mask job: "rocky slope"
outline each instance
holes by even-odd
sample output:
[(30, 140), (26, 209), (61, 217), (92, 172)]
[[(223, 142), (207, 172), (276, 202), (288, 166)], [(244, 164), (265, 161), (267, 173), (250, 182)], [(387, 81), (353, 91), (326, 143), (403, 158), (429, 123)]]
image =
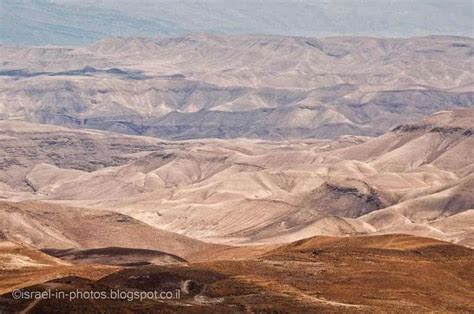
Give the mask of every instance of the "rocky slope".
[[(16, 163), (5, 163), (2, 172), (3, 178), (1, 196), (20, 201), (26, 199), (60, 203), (73, 207), (88, 208), (91, 215), (98, 210), (117, 213), (153, 228), (181, 234), (206, 241), (222, 243), (275, 243), (288, 242), (318, 234), (331, 235), (382, 233), (411, 233), (473, 246), (474, 232), (470, 223), (474, 206), (472, 195), (473, 110), (439, 112), (424, 120), (399, 126), (379, 138), (341, 137), (336, 140), (305, 140), (278, 142), (246, 140), (210, 140), (167, 142), (145, 137), (135, 137), (89, 130), (72, 130), (59, 127), (15, 122), (0, 122), (1, 145), (18, 156)], [(140, 248), (155, 249), (176, 254), (159, 246)], [(50, 144), (42, 145), (47, 137)], [(21, 157), (20, 152), (31, 152)], [(81, 248), (83, 243), (71, 247)], [(58, 155), (68, 158), (51, 158)], [(50, 215), (60, 215), (59, 210)], [(125, 154), (119, 150), (123, 145)]]

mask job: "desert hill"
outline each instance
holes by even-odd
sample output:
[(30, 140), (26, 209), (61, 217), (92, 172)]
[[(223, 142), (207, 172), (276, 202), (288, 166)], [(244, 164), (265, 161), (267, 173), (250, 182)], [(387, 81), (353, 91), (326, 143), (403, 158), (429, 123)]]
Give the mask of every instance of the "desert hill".
[(400, 125), (388, 133), (366, 144), (341, 150), (341, 159), (359, 160), (368, 162), (376, 168), (399, 170), (409, 169), (426, 165), (432, 165), (442, 170), (461, 171), (471, 166), (474, 142), (473, 134), (474, 116), (472, 109), (453, 111), (444, 111), (438, 112), (416, 123)]
[[(124, 291), (175, 291), (182, 288), (179, 299), (166, 301), (146, 300), (139, 302), (131, 302), (124, 300), (104, 300), (101, 306), (110, 311), (129, 309), (145, 311), (186, 312), (204, 312), (283, 311), (289, 308), (304, 312), (322, 311), (326, 312), (419, 311), (469, 311), (474, 308), (472, 289), (473, 281), (474, 255), (471, 249), (431, 239), (402, 235), (387, 235), (363, 237), (314, 237), (278, 247), (257, 257), (240, 260), (212, 261), (182, 265), (132, 267), (117, 270), (110, 275), (97, 279), (82, 279), (81, 275), (55, 279), (43, 284), (32, 285), (29, 289), (42, 291), (52, 285), (61, 291), (82, 290), (107, 291), (111, 288), (119, 288)], [(75, 300), (68, 302), (52, 299), (32, 303), (27, 300), (15, 301), (6, 293), (0, 301), (0, 307), (20, 310), (30, 307), (36, 311), (48, 311), (53, 309), (70, 312), (77, 310), (97, 310), (97, 306), (90, 300)]]
[(334, 37), (324, 38), (251, 35), (232, 36), (191, 34), (173, 38), (107, 38), (85, 47), (16, 47), (0, 46), (0, 56), (8, 62), (0, 66), (0, 118), (106, 130), (136, 135), (145, 135), (169, 139), (220, 138), (294, 139), (307, 138), (336, 138), (342, 134), (378, 136), (401, 124), (414, 121), (437, 111), (473, 107), (473, 79), (472, 38), (439, 36), (404, 39), (381, 39), (366, 37)]
[(42, 252), (60, 259), (80, 264), (98, 264), (124, 266), (138, 266), (156, 264), (160, 265), (181, 263), (186, 261), (178, 256), (154, 250), (141, 249), (117, 247), (105, 247), (107, 248), (83, 249), (43, 249)]
[[(72, 207), (87, 208), (92, 218), (97, 213), (113, 213), (143, 227), (164, 230), (209, 242), (242, 244), (275, 243), (289, 242), (316, 235), (351, 235), (377, 233), (406, 233), (430, 237), (471, 246), (473, 230), (469, 224), (474, 206), (472, 195), (472, 140), (473, 110), (442, 111), (418, 122), (402, 125), (377, 138), (346, 136), (333, 140), (310, 139), (279, 142), (243, 139), (233, 140), (199, 140), (171, 142), (145, 137), (135, 137), (99, 131), (70, 129), (22, 122), (3, 122), (1, 143), (7, 152), (28, 152), (15, 158), (15, 162), (4, 162), (2, 195), (19, 200), (42, 200), (44, 204), (59, 203), (72, 208), (71, 213), (78, 211)], [(135, 247), (137, 242), (125, 246), (108, 236), (99, 247)], [(157, 244), (152, 246), (136, 248), (158, 250), (186, 257)], [(75, 240), (68, 239), (59, 248), (80, 248), (85, 244), (73, 245)], [(52, 215), (65, 214), (57, 209)], [(4, 154), (4, 159), (12, 159), (11, 155)], [(58, 159), (57, 155), (68, 157)]]
[(100, 265), (77, 266), (65, 261), (53, 257), (30, 247), (7, 241), (0, 241), (0, 293), (5, 293), (11, 291), (16, 288), (21, 288), (59, 278), (70, 276), (80, 276), (81, 278), (98, 279), (111, 273), (118, 269), (110, 266)]
[(83, 249), (89, 249), (90, 255), (94, 255), (90, 250), (95, 249), (97, 254), (108, 254), (109, 247), (115, 247), (122, 248), (124, 256), (128, 247), (130, 255), (147, 253), (146, 249), (156, 251), (150, 251), (152, 259), (162, 255), (166, 255), (163, 260), (169, 259), (180, 260), (170, 254), (181, 256), (191, 256), (197, 252), (217, 246), (205, 243), (180, 235), (158, 229), (124, 215), (112, 212), (69, 207), (47, 203), (33, 202), (18, 203), (0, 202), (0, 227), (6, 239), (41, 249), (61, 249), (67, 251), (58, 251), (58, 255), (81, 255)]
[[(169, 311), (207, 312), (282, 311), (289, 308), (304, 312), (334, 312), (427, 311), (472, 312), (474, 224), (472, 141), (473, 110), (441, 111), (421, 121), (403, 124), (379, 137), (342, 136), (334, 140), (318, 139), (275, 141), (243, 139), (226, 140), (220, 139), (169, 141), (147, 137), (16, 121), (0, 122), (0, 151), (2, 162), (0, 192), (0, 279), (0, 310), (49, 312), (54, 309), (64, 311)], [(170, 290), (183, 292), (178, 300), (133, 302), (104, 300), (99, 307), (88, 299), (65, 302), (61, 300), (13, 300), (9, 292), (23, 287), (37, 291), (53, 288), (62, 291), (82, 290), (107, 291), (114, 288), (129, 291)]]

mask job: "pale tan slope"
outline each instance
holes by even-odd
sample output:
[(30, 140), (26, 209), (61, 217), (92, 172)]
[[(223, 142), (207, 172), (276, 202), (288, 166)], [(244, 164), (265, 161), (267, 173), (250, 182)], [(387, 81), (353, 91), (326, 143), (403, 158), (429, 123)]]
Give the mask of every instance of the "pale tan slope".
[(3, 193), (8, 198), (14, 198), (14, 191), (18, 192), (20, 197), (24, 196), (24, 192), (34, 192), (48, 185), (54, 186), (57, 182), (70, 180), (80, 174), (77, 170), (88, 172), (108, 167), (123, 165), (136, 158), (135, 154), (155, 150), (160, 151), (161, 145), (159, 140), (152, 138), (127, 136), (109, 132), (86, 130), (78, 130), (55, 126), (27, 123), (19, 121), (0, 121), (0, 181), (7, 186), (0, 193), (0, 197)]
[(447, 111), (437, 113), (417, 123), (399, 126), (387, 134), (362, 145), (346, 148), (331, 154), (341, 159), (352, 159), (368, 162), (379, 170), (401, 172), (427, 164), (431, 164), (443, 170), (455, 171), (472, 165), (472, 156), (474, 152), (474, 139), (473, 135), (474, 119), (474, 109)]
[[(69, 132), (59, 129), (41, 130), (41, 126), (30, 125), (38, 130), (26, 136), (27, 141), (4, 141), (3, 145), (9, 150), (28, 151), (31, 156), (19, 165), (4, 165), (3, 173), (13, 173), (19, 166), (30, 187), (29, 198), (87, 208), (92, 211), (103, 210), (121, 213), (154, 227), (207, 241), (222, 243), (260, 243), (290, 241), (317, 234), (355, 234), (387, 231), (394, 232), (415, 232), (453, 241), (462, 241), (471, 237), (472, 231), (463, 228), (455, 238), (426, 224), (472, 209), (470, 167), (473, 163), (469, 148), (472, 137), (469, 132), (473, 114), (472, 110), (439, 113), (420, 123), (402, 127), (378, 138), (342, 137), (336, 141), (320, 140), (286, 141), (279, 142), (248, 140), (204, 140), (173, 142), (157, 142), (153, 139), (128, 137), (102, 132), (84, 138), (84, 131)], [(66, 165), (60, 164), (56, 158), (44, 158), (58, 151), (69, 159)], [(10, 129), (0, 135), (24, 139), (25, 135)], [(4, 195), (17, 191), (14, 180), (6, 179), (10, 189), (1, 191)], [(96, 165), (72, 170), (77, 164), (77, 159), (84, 165)], [(33, 154), (38, 152), (41, 157), (37, 164)], [(43, 144), (48, 134), (54, 141)], [(357, 217), (376, 217), (370, 221)], [(104, 160), (100, 167), (95, 164), (97, 160)], [(86, 140), (88, 146), (75, 144)]]
[(474, 203), (473, 193), (473, 178), (466, 178), (456, 185), (451, 187), (449, 186), (437, 192), (414, 198), (408, 200), (392, 206), (366, 215), (358, 218), (358, 220), (365, 222), (374, 227), (380, 233), (406, 233), (416, 235), (427, 236), (443, 240), (462, 244), (468, 246), (473, 246), (474, 226), (472, 223)]
[[(89, 192), (96, 185), (89, 186), (90, 181), (83, 181), (77, 185), (64, 185), (58, 189), (59, 193), (55, 195), (56, 199), (69, 199), (74, 186), (76, 192), (74, 199), (78, 200), (83, 199), (84, 203), (74, 201), (70, 204), (80, 204), (116, 210), (152, 225), (195, 237), (207, 239), (226, 236), (230, 239), (245, 238), (279, 221), (287, 226), (278, 232), (285, 232), (301, 223), (308, 222), (298, 220), (294, 225), (289, 223), (290, 217), (300, 211), (298, 207), (306, 204), (304, 195), (324, 183), (324, 179), (307, 172), (277, 172), (257, 171), (250, 166), (234, 165), (203, 181), (185, 185), (175, 189), (158, 188), (155, 192), (139, 193), (131, 193), (127, 199), (122, 198), (128, 192), (119, 185), (105, 181), (101, 188), (110, 188), (115, 192), (106, 194), (109, 198), (105, 200)], [(313, 204), (313, 212), (303, 215), (311, 221), (327, 213)], [(132, 184), (130, 177), (121, 177), (114, 173), (113, 177)], [(361, 202), (366, 203), (365, 191), (359, 196), (354, 196), (354, 203), (362, 196)], [(345, 210), (349, 210), (352, 200), (345, 204)], [(340, 211), (341, 215), (349, 215)], [(97, 172), (90, 174), (95, 176)]]
[(377, 171), (375, 175), (371, 175), (365, 179), (385, 192), (392, 191), (398, 192), (400, 197), (398, 201), (423, 193), (429, 193), (433, 190), (439, 189), (444, 187), (448, 184), (456, 184), (460, 178), (453, 172), (442, 170), (432, 165), (425, 165), (402, 172), (390, 171)]
[(66, 182), (73, 180), (85, 174), (86, 172), (78, 170), (72, 169), (62, 169), (58, 167), (48, 164), (43, 163), (37, 164), (31, 170), (25, 177), (25, 181), (33, 190), (42, 194), (48, 194), (54, 191), (55, 187), (62, 185)]
[(431, 125), (439, 127), (452, 128), (461, 128), (468, 129), (473, 127), (474, 119), (472, 109), (467, 109), (463, 110), (457, 109), (459, 110), (448, 110), (440, 111), (429, 116), (423, 119), (419, 124)]
[(402, 215), (407, 218), (412, 222), (425, 222), (447, 217), (474, 208), (474, 196), (472, 192), (474, 188), (474, 178), (465, 178), (455, 185), (446, 187), (446, 188), (436, 192), (404, 201), (376, 212), (371, 213), (359, 218), (370, 223), (380, 229), (385, 228), (391, 224), (389, 220), (376, 218), (386, 211), (394, 211)]
[(120, 269), (115, 267), (100, 265), (96, 265), (78, 266), (43, 253), (33, 248), (15, 243), (6, 241), (0, 241), (0, 295), (13, 290), (45, 282), (54, 279), (71, 276), (76, 276), (93, 280), (96, 280), (112, 273)]
[[(218, 197), (210, 204), (198, 204), (186, 205), (192, 201), (196, 202), (197, 198), (187, 198), (180, 204), (178, 200), (155, 202), (151, 194), (148, 198), (144, 195), (148, 200), (137, 198), (130, 200), (130, 206), (125, 202), (111, 203), (117, 205), (121, 203), (124, 207), (123, 211), (139, 219), (143, 219), (149, 223), (171, 230), (178, 230), (190, 235), (199, 237), (235, 235), (257, 236), (261, 230), (265, 230), (273, 225), (279, 226), (266, 235), (270, 236), (276, 236), (281, 233), (301, 232), (298, 230), (309, 221), (317, 220), (322, 214), (322, 210), (338, 203), (322, 204), (323, 208), (315, 204), (311, 207), (301, 207), (280, 202), (271, 202), (263, 200), (225, 201), (224, 195), (217, 204)], [(349, 233), (371, 231), (371, 228), (359, 229), (353, 222), (348, 225), (346, 220), (336, 218), (335, 223), (341, 222), (349, 228), (335, 227), (334, 232), (345, 232)], [(354, 201), (350, 201), (344, 204), (348, 210), (355, 210), (359, 197), (354, 195)], [(327, 234), (316, 227), (313, 234)], [(236, 196), (234, 194), (224, 194), (227, 198)], [(301, 221), (297, 219), (301, 214), (305, 219)], [(433, 215), (432, 211), (428, 210), (426, 216)], [(150, 214), (158, 210), (159, 214), (154, 216)], [(369, 196), (360, 195), (368, 201)], [(336, 210), (343, 210), (339, 206)], [(326, 227), (321, 224), (322, 229)], [(359, 206), (366, 203), (359, 203)], [(452, 205), (447, 205), (449, 209)], [(358, 210), (365, 208), (359, 207)], [(103, 206), (108, 207), (105, 203)]]
[(399, 167), (411, 168), (427, 164), (431, 164), (440, 168), (440, 169), (453, 171), (460, 168), (466, 167), (472, 163), (471, 157), (473, 153), (474, 139), (471, 135), (460, 139), (456, 137), (440, 135), (435, 133), (423, 135), (398, 148), (387, 153), (372, 164), (376, 167), (386, 169), (400, 169)]
[[(112, 208), (155, 226), (196, 237), (208, 239), (218, 237), (238, 238), (251, 236), (272, 225), (281, 224), (284, 228), (275, 232), (288, 232), (288, 228), (293, 228), (319, 218), (323, 215), (342, 215), (348, 217), (361, 214), (356, 210), (375, 210), (382, 206), (382, 202), (374, 200), (375, 206), (370, 205), (372, 197), (370, 187), (361, 182), (360, 187), (346, 192), (350, 195), (342, 208), (333, 207), (339, 212), (324, 211), (322, 206), (329, 206), (322, 201), (318, 203), (309, 202), (306, 195), (326, 181), (313, 172), (271, 172), (240, 166), (231, 167), (201, 182), (180, 187), (167, 195), (160, 188), (156, 192), (142, 193), (127, 199), (110, 200), (101, 202), (89, 201), (90, 205), (102, 208)], [(337, 198), (338, 193), (345, 193), (344, 189), (340, 192), (324, 189), (319, 193), (332, 195)], [(363, 206), (367, 203), (367, 208), (353, 209), (350, 215), (351, 206)], [(302, 217), (291, 222), (297, 215)], [(336, 225), (340, 221), (335, 219)]]
[[(258, 166), (262, 169), (242, 169), (239, 173), (229, 172), (230, 168), (200, 183), (186, 186), (175, 192), (171, 200), (153, 201), (153, 194), (138, 196), (127, 202), (113, 202), (114, 206), (122, 207), (124, 211), (157, 226), (212, 240), (218, 237), (236, 237), (242, 241), (271, 241), (285, 240), (316, 234), (372, 232), (390, 227), (390, 232), (415, 232), (420, 235), (430, 235), (444, 240), (458, 241), (471, 236), (472, 230), (463, 230), (455, 237), (424, 225), (432, 220), (440, 221), (444, 218), (472, 208), (471, 190), (472, 180), (468, 177), (463, 178), (457, 169), (464, 169), (473, 162), (470, 147), (471, 136), (469, 132), (473, 110), (439, 113), (414, 127), (414, 134), (410, 131), (396, 131), (368, 142), (325, 153), (315, 147), (312, 154), (307, 149), (269, 152), (248, 155), (238, 154), (231, 158), (241, 164)], [(344, 218), (332, 219), (328, 214), (356, 218), (365, 211), (372, 212), (368, 217), (383, 217), (379, 220), (363, 220), (363, 224)], [(355, 182), (361, 181), (362, 186), (354, 189), (338, 184), (330, 191), (328, 187), (331, 182), (344, 182), (348, 177)], [(359, 157), (357, 153), (367, 154), (363, 161), (337, 160), (341, 154), (352, 154), (349, 158)], [(459, 158), (455, 161), (437, 163), (440, 159), (431, 157), (448, 155)], [(151, 217), (146, 212), (158, 209), (162, 216)], [(319, 189), (310, 203), (303, 201)], [(270, 169), (278, 170), (278, 175), (268, 176)], [(331, 198), (331, 193), (343, 193), (340, 197)], [(262, 216), (262, 212), (272, 212), (270, 216)], [(454, 149), (461, 149), (464, 155), (458, 154)], [(371, 203), (378, 205), (371, 209)], [(242, 231), (236, 231), (236, 224)], [(418, 140), (426, 136), (428, 140)], [(270, 199), (278, 202), (269, 203)], [(143, 212), (138, 214), (136, 208)], [(105, 203), (99, 206), (110, 206)]]
[(474, 247), (474, 209), (470, 209), (455, 215), (442, 219), (437, 220), (429, 223), (430, 226), (435, 228), (439, 230), (448, 235), (447, 239), (448, 238), (452, 239), (452, 242), (470, 247)]
[(71, 265), (70, 263), (35, 250), (31, 248), (9, 241), (0, 241), (0, 271), (3, 272), (27, 268), (39, 268), (51, 266), (67, 266)]
[(181, 256), (187, 256), (213, 246), (208, 244), (169, 232), (157, 229), (127, 216), (112, 212), (91, 210), (36, 202), (14, 203), (1, 202), (0, 207), (0, 228), (7, 239), (25, 243), (38, 248), (94, 248), (115, 247), (153, 249)]

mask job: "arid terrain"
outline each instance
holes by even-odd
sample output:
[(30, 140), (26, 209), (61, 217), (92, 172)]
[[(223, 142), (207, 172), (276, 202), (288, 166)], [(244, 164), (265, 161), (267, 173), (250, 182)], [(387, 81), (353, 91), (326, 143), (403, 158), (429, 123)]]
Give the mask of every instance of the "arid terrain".
[[(302, 312), (474, 312), (474, 40), (468, 37), (438, 36), (395, 39), (364, 37), (293, 37), (262, 35), (221, 35), (191, 34), (172, 38), (107, 38), (84, 47), (32, 47), (0, 46), (0, 313), (7, 312), (194, 312)], [(108, 291), (115, 288), (126, 292), (179, 291), (179, 297), (169, 300), (57, 299), (15, 299), (13, 291)]]
[[(62, 311), (127, 309), (131, 311), (200, 312), (284, 311), (290, 309), (299, 312), (326, 311), (333, 312), (416, 311), (473, 311), (474, 246), (473, 141), (474, 109), (438, 112), (417, 122), (403, 124), (377, 138), (348, 135), (333, 139), (306, 139), (279, 141), (240, 139), (213, 139), (172, 141), (93, 130), (75, 129), (17, 121), (0, 121), (1, 173), (2, 183), (0, 209), (1, 261), (0, 309), (46, 312), (58, 307)], [(178, 300), (134, 302), (111, 300), (98, 303), (83, 299), (70, 302), (54, 299), (37, 301), (12, 299), (10, 293), (14, 288), (26, 288), (37, 291), (53, 288), (60, 291), (122, 289), (126, 291), (175, 290), (185, 291)]]
[(331, 37), (327, 38), (266, 36), (224, 36), (200, 34), (191, 34), (173, 38), (108, 38), (84, 47), (26, 47), (0, 46), (0, 107), (0, 117), (76, 127), (111, 130), (128, 134), (145, 135), (168, 139), (222, 138), (246, 138), (279, 140), (307, 138), (336, 138), (341, 135), (378, 136), (403, 123), (413, 122), (436, 111), (472, 107), (474, 82), (473, 39), (468, 37), (435, 36), (404, 39), (381, 39), (366, 37)]
[[(106, 291), (119, 288), (125, 291), (182, 290), (179, 300), (131, 302), (124, 300), (105, 300), (100, 302), (80, 299), (69, 302), (53, 299), (35, 301), (27, 300), (15, 301), (7, 293), (0, 300), (0, 309), (18, 310), (29, 309), (35, 312), (119, 311), (144, 312), (187, 312), (192, 313), (213, 312), (286, 312), (290, 309), (294, 312), (425, 312), (430, 311), (453, 312), (468, 312), (474, 309), (473, 277), (474, 255), (471, 249), (430, 239), (398, 235), (343, 238), (323, 237), (310, 238), (269, 250), (257, 256), (249, 257), (241, 252), (239, 260), (205, 261), (161, 266), (153, 265), (137, 267), (117, 268), (89, 265), (86, 272), (84, 265), (57, 265), (55, 260), (23, 248), (14, 248), (17, 260), (31, 256), (37, 265), (27, 265), (10, 271), (0, 270), (3, 277), (1, 289), (6, 292), (14, 286), (28, 286), (27, 290), (42, 291), (53, 288), (58, 291)], [(13, 249), (2, 247), (2, 255)], [(30, 282), (17, 283), (26, 276)], [(47, 266), (39, 262), (54, 264)]]
[[(316, 235), (338, 235), (404, 233), (430, 237), (474, 247), (473, 221), (474, 217), (473, 138), (474, 110), (463, 110), (439, 112), (416, 123), (401, 125), (377, 138), (342, 136), (335, 140), (298, 140), (281, 142), (257, 140), (201, 140), (170, 142), (148, 137), (129, 136), (99, 131), (67, 129), (60, 127), (9, 121), (0, 122), (2, 152), (1, 159), (3, 187), (0, 194), (6, 201), (0, 205), (3, 232), (8, 238), (42, 247), (62, 248), (85, 247), (72, 233), (73, 229), (64, 222), (86, 219), (85, 215), (91, 215), (96, 223), (107, 225), (124, 220), (122, 226), (137, 225), (130, 230), (158, 229), (162, 232), (171, 232), (208, 242), (226, 244), (257, 244), (289, 242)], [(89, 233), (104, 229), (86, 224), (78, 224), (83, 227), (90, 226)], [(120, 239), (111, 235), (105, 242)], [(129, 246), (137, 249), (137, 242)], [(98, 212), (103, 218), (95, 217)]]

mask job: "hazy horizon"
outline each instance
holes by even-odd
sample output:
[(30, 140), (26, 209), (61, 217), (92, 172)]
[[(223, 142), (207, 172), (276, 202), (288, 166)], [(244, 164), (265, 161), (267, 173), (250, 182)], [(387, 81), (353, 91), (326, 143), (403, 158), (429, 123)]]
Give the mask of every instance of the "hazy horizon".
[(52, 0), (5, 0), (0, 3), (0, 44), (27, 45), (85, 45), (107, 37), (144, 37), (155, 36), (174, 37), (191, 33), (228, 34), (252, 34), (315, 37), (348, 36), (359, 36), (397, 38), (416, 37), (438, 35), (472, 37), (474, 33), (472, 22), (474, 18), (473, 2), (468, 0), (448, 1), (437, 0), (421, 1), (396, 0), (387, 2), (373, 1), (324, 1), (294, 0), (279, 1), (269, 0), (251, 1), (247, 0), (237, 2), (226, 0), (207, 1), (131, 0), (104, 1)]

